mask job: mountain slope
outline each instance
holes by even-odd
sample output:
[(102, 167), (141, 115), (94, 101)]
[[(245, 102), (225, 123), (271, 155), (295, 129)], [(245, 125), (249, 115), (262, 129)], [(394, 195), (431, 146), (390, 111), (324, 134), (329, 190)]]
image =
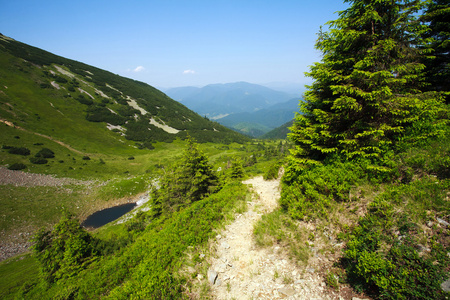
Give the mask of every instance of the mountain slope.
[(208, 85), (202, 88), (187, 87), (167, 89), (166, 94), (181, 102), (188, 107), (201, 115), (205, 115), (209, 118), (213, 119), (235, 113), (252, 112), (265, 108), (277, 103), (281, 103), (289, 100), (293, 97), (286, 93), (276, 91), (266, 87), (245, 82), (235, 82), (237, 83), (217, 84)]
[(288, 122), (268, 132), (261, 136), (259, 137), (262, 139), (286, 139), (290, 130), (289, 128), (292, 127), (294, 120), (295, 119), (293, 119)]
[[(232, 114), (217, 120), (220, 123), (228, 127), (239, 131), (245, 134), (250, 134), (251, 136), (258, 137), (280, 126), (293, 119), (298, 109), (299, 100), (295, 98), (286, 102), (273, 105), (268, 108), (262, 109), (258, 111), (249, 113), (250, 112)], [(254, 129), (260, 129), (255, 132)]]
[(76, 61), (64, 58), (0, 35), (0, 77), (2, 81), (0, 88), (0, 118), (3, 123), (13, 124), (29, 131), (49, 136), (80, 150), (85, 149), (96, 152), (108, 152), (117, 147), (131, 146), (130, 140), (151, 149), (152, 143), (163, 141), (170, 142), (177, 138), (185, 138), (188, 133), (200, 142), (223, 142), (244, 141), (246, 138), (216, 123), (205, 119), (163, 93), (147, 84), (120, 76)]

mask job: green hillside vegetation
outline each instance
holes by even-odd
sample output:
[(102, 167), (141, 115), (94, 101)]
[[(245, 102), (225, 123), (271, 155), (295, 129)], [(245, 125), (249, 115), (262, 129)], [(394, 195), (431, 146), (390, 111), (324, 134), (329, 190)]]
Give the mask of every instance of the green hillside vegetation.
[(285, 139), (288, 137), (288, 133), (290, 133), (290, 132), (289, 128), (292, 127), (294, 121), (292, 120), (288, 122), (279, 127), (272, 130), (266, 133), (259, 138), (264, 139)]
[[(443, 13), (448, 16), (449, 6), (441, 1), (430, 1), (428, 5), (417, 1), (367, 1), (351, 0), (349, 9), (340, 12), (338, 20), (329, 22), (329, 31), (321, 31), (315, 47), (323, 53), (322, 61), (314, 64), (308, 74), (314, 81), (305, 94), (305, 102), (290, 129), (289, 139), (295, 144), (286, 164), (280, 203), (282, 209), (263, 218), (255, 229), (256, 239), (266, 244), (281, 239), (299, 261), (305, 261), (304, 250), (313, 247), (327, 256), (334, 257), (337, 250), (339, 259), (325, 275), (330, 288), (338, 289), (345, 284), (376, 299), (447, 299), (449, 294), (440, 285), (450, 278), (450, 241), (449, 237), (450, 207), (450, 160), (449, 107), (445, 103), (446, 93), (440, 84), (427, 78), (427, 66), (421, 63), (433, 61), (435, 56), (448, 67), (449, 53), (428, 45), (432, 41), (422, 37), (449, 35), (449, 18), (442, 18)], [(295, 228), (281, 225), (283, 218), (308, 222), (310, 229), (302, 236), (309, 236), (306, 247), (294, 238)], [(441, 22), (429, 31), (427, 23)], [(426, 20), (419, 15), (421, 9), (425, 10)], [(275, 228), (286, 228), (283, 234)], [(437, 28), (448, 32), (436, 33)], [(436, 13), (438, 3), (441, 10)]]
[[(172, 299), (185, 298), (190, 290), (195, 290), (201, 295), (207, 296), (208, 288), (197, 284), (192, 276), (206, 272), (205, 254), (210, 254), (206, 243), (225, 220), (231, 220), (236, 212), (243, 212), (250, 195), (245, 186), (240, 183), (244, 176), (262, 172), (254, 168), (268, 168), (272, 160), (282, 158), (287, 149), (286, 142), (267, 144), (260, 142), (240, 146), (234, 155), (219, 157), (225, 159), (222, 171), (216, 171), (217, 163), (213, 165), (209, 161), (219, 152), (208, 157), (190, 137), (183, 147), (182, 155), (153, 175), (160, 179), (158, 185), (154, 181), (154, 177), (132, 178), (132, 185), (127, 188), (123, 179), (120, 183), (127, 191), (145, 181), (144, 187), (151, 186), (151, 199), (148, 212), (142, 212), (126, 223), (107, 225), (92, 233), (87, 232), (72, 216), (65, 214), (53, 228), (43, 228), (34, 235), (33, 257), (26, 255), (23, 261), (12, 259), (0, 265), (0, 274), (18, 273), (22, 276), (14, 276), (2, 282), (1, 297), (7, 299), (17, 297), (31, 299), (54, 298), (91, 298), (108, 297), (113, 299), (134, 297), (155, 299), (160, 298)], [(230, 145), (214, 145), (226, 153)], [(98, 190), (104, 193), (109, 184)], [(239, 152), (247, 154), (238, 159)], [(188, 266), (191, 271), (185, 271)]]
[[(129, 143), (125, 139), (133, 141), (151, 150), (153, 142), (171, 142), (176, 139), (184, 139), (188, 133), (200, 142), (244, 142), (246, 138), (218, 124), (201, 117), (156, 89), (144, 83), (122, 77), (88, 65), (61, 57), (3, 36), (0, 37), (0, 74), (2, 78), (2, 85), (0, 89), (0, 99), (1, 103), (0, 118), (23, 128), (58, 139), (80, 150), (84, 148), (94, 149), (104, 144), (104, 149), (98, 149), (98, 152), (107, 153), (122, 143)], [(80, 131), (85, 134), (80, 136)]]
[(255, 137), (261, 136), (264, 132), (267, 132), (270, 128), (262, 124), (257, 123), (243, 122), (241, 123), (235, 124), (231, 127), (237, 131), (248, 136)]

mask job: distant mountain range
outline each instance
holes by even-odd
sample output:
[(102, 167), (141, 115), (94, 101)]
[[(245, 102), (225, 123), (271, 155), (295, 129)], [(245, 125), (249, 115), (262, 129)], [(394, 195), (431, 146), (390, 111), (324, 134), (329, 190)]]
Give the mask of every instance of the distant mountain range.
[(285, 102), (293, 98), (293, 95), (286, 93), (277, 91), (260, 85), (243, 82), (235, 82), (237, 83), (215, 84), (211, 84), (201, 88), (193, 87), (184, 87), (172, 88), (165, 91), (168, 96), (182, 103), (194, 111), (211, 119), (218, 119), (227, 115), (245, 112), (254, 112), (268, 107), (275, 104)]
[(287, 93), (274, 90), (264, 86), (243, 82), (235, 82), (237, 83), (217, 84), (212, 84), (201, 88), (195, 87), (181, 87), (168, 89), (164, 92), (172, 98), (180, 102), (201, 115), (203, 115), (239, 132), (254, 137), (258, 137), (280, 126), (293, 119), (298, 107), (300, 97), (294, 98), (294, 95)]

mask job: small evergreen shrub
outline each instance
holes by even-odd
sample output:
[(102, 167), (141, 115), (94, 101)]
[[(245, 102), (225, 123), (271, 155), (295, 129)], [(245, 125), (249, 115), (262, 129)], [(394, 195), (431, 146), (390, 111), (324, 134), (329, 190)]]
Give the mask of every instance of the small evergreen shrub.
[(182, 158), (170, 168), (166, 170), (159, 183), (160, 188), (154, 188), (151, 193), (151, 198), (153, 202), (152, 213), (155, 217), (163, 214), (169, 214), (187, 206), (194, 202), (198, 201), (217, 190), (219, 185), (218, 178), (209, 163), (208, 159), (198, 147), (190, 136), (187, 141), (187, 148), (184, 152)]
[(367, 175), (360, 164), (349, 162), (344, 163), (337, 161), (324, 165), (320, 165), (306, 169), (294, 178), (284, 175), (280, 203), (281, 207), (291, 215), (295, 219), (306, 219), (314, 217), (327, 217), (328, 210), (331, 206), (333, 201), (349, 201), (349, 193), (352, 186), (365, 179)]
[(32, 248), (34, 254), (40, 264), (41, 271), (46, 281), (50, 283), (58, 280), (62, 278), (66, 278), (75, 276), (91, 262), (91, 258), (94, 257), (93, 239), (89, 233), (79, 225), (79, 221), (64, 215), (52, 231), (40, 230), (34, 235), (33, 240), (34, 244)]
[(48, 162), (48, 160), (44, 158), (40, 157), (32, 157), (28, 160), (32, 163), (35, 164), (47, 164)]
[(56, 76), (55, 79), (56, 82), (61, 83), (66, 83), (68, 82), (67, 79), (64, 78), (60, 76)]
[(13, 154), (27, 156), (31, 153), (29, 149), (24, 147), (9, 147), (11, 148), (6, 148), (8, 149), (8, 153)]
[(82, 159), (88, 161), (86, 160), (90, 160), (90, 157), (88, 156), (83, 156)]
[(244, 176), (244, 170), (242, 162), (238, 159), (234, 159), (231, 165), (229, 176), (232, 180), (241, 180)]
[(76, 99), (82, 104), (90, 106), (91, 105), (94, 103), (93, 100), (85, 98), (83, 95), (78, 95)]
[(436, 228), (428, 235), (423, 235), (420, 224), (427, 222), (426, 210), (433, 210), (439, 212), (449, 212), (449, 204), (444, 199), (449, 187), (447, 182), (438, 182), (431, 178), (426, 178), (399, 186), (393, 186), (376, 198), (369, 206), (368, 212), (350, 233), (343, 261), (347, 271), (349, 282), (357, 289), (363, 290), (384, 299), (444, 299), (444, 294), (439, 284), (448, 278), (446, 271), (450, 263), (450, 258), (447, 254), (450, 250), (447, 235)]
[(9, 170), (22, 170), (26, 168), (26, 165), (22, 163), (15, 163), (9, 166), (8, 167)]
[(43, 148), (34, 156), (38, 157), (47, 158), (54, 158), (55, 156), (53, 151), (47, 148)]
[(277, 179), (279, 174), (280, 166), (281, 168), (281, 163), (278, 161), (271, 164), (268, 169), (264, 174), (263, 176), (264, 180), (268, 180)]

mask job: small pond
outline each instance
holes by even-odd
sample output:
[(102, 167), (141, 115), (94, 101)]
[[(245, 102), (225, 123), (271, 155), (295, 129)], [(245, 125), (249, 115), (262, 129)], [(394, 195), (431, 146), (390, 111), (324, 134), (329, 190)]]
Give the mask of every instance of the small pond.
[(84, 227), (94, 228), (98, 228), (102, 226), (119, 218), (133, 209), (136, 205), (136, 203), (128, 203), (125, 204), (109, 208), (98, 211), (89, 216), (81, 225)]

